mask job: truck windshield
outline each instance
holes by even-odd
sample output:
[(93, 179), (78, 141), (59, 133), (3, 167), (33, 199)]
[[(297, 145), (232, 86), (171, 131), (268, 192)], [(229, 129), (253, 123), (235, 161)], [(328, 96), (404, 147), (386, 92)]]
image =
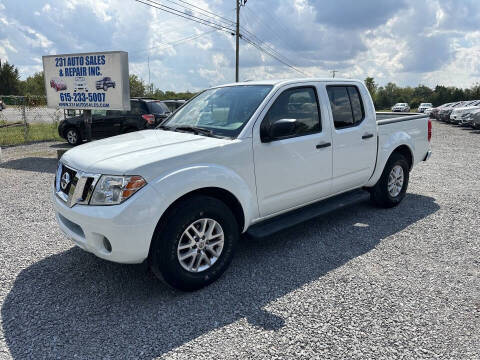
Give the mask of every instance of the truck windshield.
[(191, 127), (200, 128), (208, 130), (214, 135), (230, 137), (236, 137), (248, 121), (263, 100), (273, 87), (269, 85), (239, 85), (210, 89), (206, 90), (194, 98), (175, 113), (165, 122), (162, 124), (162, 128)]

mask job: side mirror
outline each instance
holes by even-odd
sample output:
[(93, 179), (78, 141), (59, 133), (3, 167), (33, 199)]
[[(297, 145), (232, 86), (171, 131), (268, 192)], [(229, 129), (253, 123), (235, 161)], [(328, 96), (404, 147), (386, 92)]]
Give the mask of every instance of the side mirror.
[(260, 136), (262, 142), (270, 142), (274, 140), (288, 137), (294, 134), (297, 126), (297, 119), (282, 119), (275, 121), (272, 125), (262, 124), (260, 130)]

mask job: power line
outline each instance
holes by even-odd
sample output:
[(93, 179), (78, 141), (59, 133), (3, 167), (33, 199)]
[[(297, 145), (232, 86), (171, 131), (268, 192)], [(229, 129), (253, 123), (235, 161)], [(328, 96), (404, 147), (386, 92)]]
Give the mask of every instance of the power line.
[(284, 62), (292, 64), (294, 63), (292, 60), (287, 57), (283, 55), (278, 51), (272, 45), (265, 41), (259, 38), (251, 32), (245, 27), (243, 29), (250, 37), (254, 39), (262, 45), (264, 46), (271, 52), (278, 57), (283, 59), (285, 61)]
[(249, 36), (261, 44), (258, 45), (262, 45), (264, 46), (271, 52), (277, 56), (281, 58), (286, 62), (288, 63), (292, 63), (294, 62), (287, 57), (283, 55), (279, 52), (271, 45), (267, 42), (262, 40), (252, 33), (246, 29), (244, 27), (243, 31), (249, 35)]
[(274, 58), (286, 66), (296, 71), (297, 72), (302, 74), (306, 76), (310, 76), (308, 74), (299, 69), (285, 61), (280, 58), (274, 54), (263, 48), (261, 45), (257, 44), (247, 37), (242, 35), (242, 39), (250, 44), (256, 48), (260, 51)]
[[(229, 24), (233, 25), (236, 23), (235, 22), (227, 18), (204, 9), (192, 4), (182, 0), (176, 0), (191, 7), (197, 9), (202, 12), (213, 15), (214, 17), (219, 18), (224, 20), (224, 22), (228, 22)], [(172, 0), (165, 0), (167, 1), (178, 5), (178, 3)]]
[(251, 9), (246, 7), (247, 11), (254, 17), (257, 19), (256, 23), (262, 26), (266, 29), (273, 35), (281, 42), (285, 43), (284, 39), (278, 35), (276, 31), (267, 23), (266, 22), (264, 23), (262, 19), (252, 10)]
[[(259, 38), (248, 30), (244, 28), (243, 29), (248, 35), (264, 45), (258, 44), (255, 41), (244, 35), (240, 35), (239, 16), (239, 7), (244, 5), (243, 0), (237, 0), (237, 22), (234, 23), (227, 19), (222, 17), (237, 26), (235, 30), (220, 23), (196, 16), (186, 13), (153, 0), (135, 0), (135, 1), (168, 13), (214, 28), (216, 30), (223, 31), (237, 36), (237, 47), (236, 51), (237, 55), (236, 68), (236, 79), (238, 76), (238, 38), (241, 38), (248, 43), (260, 51), (272, 57), (286, 66), (306, 76), (309, 75), (290, 64), (290, 60), (281, 54), (275, 49), (267, 43)], [(179, 40), (175, 42), (164, 44), (172, 46), (184, 41), (190, 40), (205, 35), (205, 33)], [(176, 0), (178, 1), (209, 13), (216, 16), (220, 16), (182, 0)], [(172, 0), (165, 0), (180, 6), (177, 2)], [(191, 8), (184, 7), (184, 9), (191, 11)], [(212, 19), (212, 17), (208, 15), (208, 19)]]
[(143, 4), (160, 10), (174, 15), (179, 16), (188, 20), (196, 22), (216, 29), (222, 31), (232, 34), (234, 34), (234, 30), (220, 24), (202, 18), (187, 14), (181, 11), (154, 1), (152, 0), (144, 0), (146, 1), (139, 0), (135, 0), (135, 1)]
[(175, 46), (188, 41), (193, 40), (194, 40), (203, 36), (214, 32), (218, 30), (214, 29), (199, 34), (193, 35), (180, 39), (170, 42), (156, 42), (160, 45), (140, 50), (136, 50), (132, 52), (138, 52), (149, 51), (158, 48), (166, 47), (171, 46)]

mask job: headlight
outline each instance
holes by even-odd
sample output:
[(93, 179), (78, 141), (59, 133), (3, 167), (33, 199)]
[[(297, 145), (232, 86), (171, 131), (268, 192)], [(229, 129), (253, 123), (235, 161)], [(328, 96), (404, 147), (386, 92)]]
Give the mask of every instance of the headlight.
[(146, 181), (140, 176), (120, 176), (102, 175), (96, 185), (92, 196), (90, 202), (91, 205), (113, 205), (121, 203), (130, 197), (136, 192), (146, 185)]

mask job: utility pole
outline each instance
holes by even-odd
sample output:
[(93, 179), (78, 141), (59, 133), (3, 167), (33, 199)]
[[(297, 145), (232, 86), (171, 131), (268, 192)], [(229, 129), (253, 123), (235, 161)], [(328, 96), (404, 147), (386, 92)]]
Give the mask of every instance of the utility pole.
[(149, 54), (147, 59), (148, 65), (148, 86), (150, 90), (150, 93), (152, 93), (151, 86), (150, 71)]
[(240, 11), (241, 1), (243, 0), (235, 0), (236, 2), (236, 35), (235, 33), (236, 41), (236, 62), (235, 77), (235, 81), (239, 83), (239, 41), (240, 33), (239, 35), (240, 21)]
[(236, 64), (235, 81), (238, 82), (239, 80), (239, 40), (241, 36), (240, 33), (240, 7), (245, 5), (247, 2), (247, 0), (236, 0), (236, 31), (235, 35), (236, 39)]
[(335, 78), (336, 73), (340, 71), (334, 70), (329, 71), (332, 73), (332, 78)]

